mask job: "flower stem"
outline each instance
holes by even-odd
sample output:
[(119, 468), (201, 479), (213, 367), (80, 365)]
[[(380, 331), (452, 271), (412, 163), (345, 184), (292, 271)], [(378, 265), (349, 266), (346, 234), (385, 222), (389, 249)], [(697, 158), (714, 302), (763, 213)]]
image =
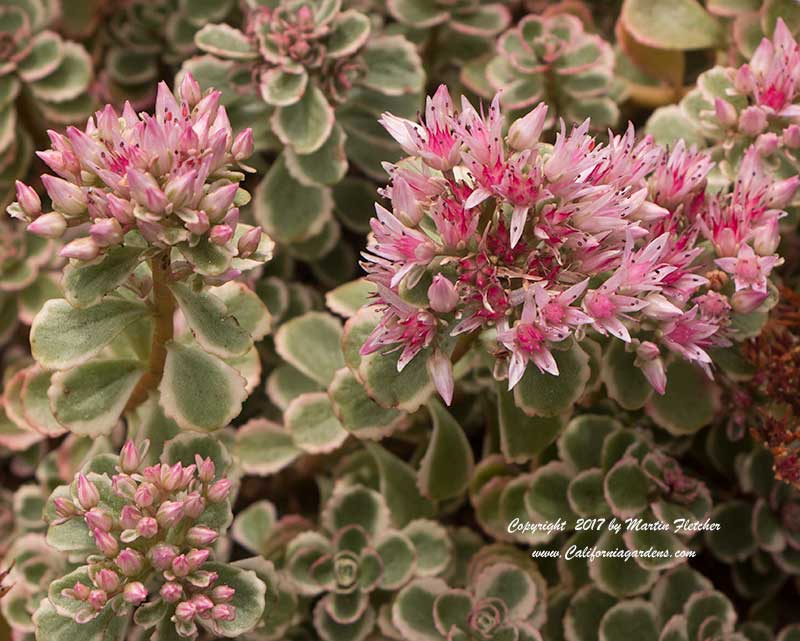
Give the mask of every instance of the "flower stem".
[(151, 391), (157, 388), (161, 381), (163, 375), (167, 352), (166, 344), (173, 338), (174, 328), (173, 319), (176, 306), (175, 300), (168, 286), (170, 275), (170, 263), (169, 254), (163, 253), (150, 259), (153, 283), (152, 292), (152, 304), (154, 311), (154, 326), (152, 336), (149, 363), (148, 369), (139, 381), (126, 406), (125, 411), (132, 411), (145, 401)]

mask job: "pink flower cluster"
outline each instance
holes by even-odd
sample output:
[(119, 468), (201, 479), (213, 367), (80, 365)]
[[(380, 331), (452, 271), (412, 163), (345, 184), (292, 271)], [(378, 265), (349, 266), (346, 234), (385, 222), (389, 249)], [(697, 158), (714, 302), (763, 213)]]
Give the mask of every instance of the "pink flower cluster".
[[(64, 497), (53, 499), (59, 522), (82, 517), (100, 553), (89, 557), (88, 575), (92, 585), (79, 582), (62, 592), (63, 596), (84, 602), (85, 606), (76, 611), (75, 620), (80, 623), (92, 620), (109, 602), (120, 615), (144, 603), (150, 597), (149, 604), (161, 600), (175, 610), (172, 619), (180, 636), (193, 637), (197, 634), (196, 618), (200, 618), (213, 628), (214, 622), (234, 620), (236, 609), (230, 603), (235, 593), (231, 587), (218, 583), (218, 573), (203, 569), (211, 554), (210, 547), (221, 533), (198, 522), (210, 504), (224, 502), (230, 493), (231, 482), (224, 478), (217, 480), (213, 460), (196, 455), (196, 463), (188, 466), (159, 464), (142, 468), (141, 462), (148, 444), (139, 449), (129, 440), (120, 453), (118, 472), (112, 479), (115, 507), (103, 499), (97, 484), (81, 473), (77, 476), (72, 499)], [(118, 499), (124, 502), (120, 509)]]
[(154, 115), (137, 114), (127, 102), (120, 116), (110, 104), (90, 118), (84, 131), (70, 126), (65, 135), (48, 130), (52, 148), (36, 153), (54, 173), (42, 175), (43, 184), (52, 202), (53, 212), (43, 213), (39, 197), (31, 187), (17, 181), (17, 202), (8, 207), (10, 215), (27, 221), (29, 231), (47, 238), (62, 237), (68, 228), (78, 227), (85, 232), (62, 247), (61, 256), (89, 262), (110, 248), (124, 243), (126, 234), (135, 230), (150, 244), (163, 249), (196, 245), (203, 240), (227, 249), (231, 256), (256, 257), (262, 237), (261, 228), (252, 228), (235, 238), (240, 213), (235, 203), (242, 175), (231, 170), (231, 163), (242, 163), (253, 151), (253, 134), (249, 128), (234, 138), (226, 111), (220, 104), (220, 91), (211, 91), (203, 95), (197, 82), (187, 73), (175, 97), (164, 82), (159, 84)]
[[(665, 388), (664, 349), (700, 365), (710, 375), (709, 347), (730, 344), (732, 311), (751, 312), (767, 298), (767, 277), (780, 260), (775, 252), (779, 240), (777, 221), (798, 186), (797, 177), (774, 184), (763, 170), (757, 148), (749, 149), (731, 194), (706, 194), (707, 175), (713, 164), (708, 156), (679, 143), (671, 151), (656, 144), (649, 136), (637, 141), (633, 127), (603, 144), (588, 134), (588, 121), (567, 132), (563, 123), (553, 146), (539, 142), (548, 109), (543, 103), (505, 130), (497, 96), (486, 113), (465, 101), (457, 112), (444, 85), (427, 102), (425, 117), (417, 124), (385, 113), (381, 122), (411, 157), (387, 168), (392, 181), (382, 194), (391, 201), (392, 212), (378, 204), (363, 267), (379, 289), (375, 305), (383, 309), (383, 317), (362, 348), (362, 354), (398, 348), (400, 370), (423, 349), (430, 349), (429, 367), (440, 394), (449, 402), (454, 391), (450, 355), (455, 336), (495, 328), (500, 376), (507, 376), (511, 388), (519, 382), (530, 363), (543, 372), (559, 375), (551, 346), (572, 337), (580, 341), (590, 330), (628, 343), (645, 375), (661, 394)], [(428, 305), (414, 305), (402, 294), (428, 284)]]

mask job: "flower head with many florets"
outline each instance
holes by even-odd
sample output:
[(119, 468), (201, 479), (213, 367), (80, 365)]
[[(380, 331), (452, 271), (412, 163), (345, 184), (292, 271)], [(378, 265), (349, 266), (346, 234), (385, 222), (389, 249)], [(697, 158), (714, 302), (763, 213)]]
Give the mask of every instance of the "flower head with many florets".
[[(362, 354), (400, 348), (400, 370), (422, 350), (428, 350), (431, 375), (447, 401), (452, 394), (451, 356), (457, 336), (492, 329), (496, 332), (497, 375), (507, 376), (510, 388), (517, 384), (531, 362), (539, 371), (559, 375), (554, 346), (572, 337), (579, 341), (590, 331), (624, 341), (637, 356), (636, 361), (656, 389), (662, 393), (666, 383), (659, 345), (710, 372), (709, 347), (727, 344), (735, 334), (730, 326), (732, 311), (750, 311), (766, 300), (768, 274), (777, 263), (774, 223), (788, 198), (768, 185), (756, 148), (749, 151), (746, 172), (732, 193), (706, 196), (706, 176), (712, 165), (708, 157), (680, 144), (673, 151), (657, 146), (649, 136), (637, 141), (632, 127), (603, 145), (588, 134), (588, 121), (567, 132), (563, 123), (553, 146), (539, 142), (548, 107), (540, 105), (505, 131), (498, 96), (485, 113), (463, 100), (461, 112), (454, 110), (445, 88), (439, 88), (421, 125), (386, 114), (382, 122), (412, 157), (388, 167), (393, 181), (383, 194), (392, 201), (393, 212), (378, 205), (365, 262), (368, 278), (378, 286), (377, 306), (384, 310), (382, 319), (362, 348)], [(414, 291), (428, 286), (426, 305)], [(707, 236), (716, 252), (708, 252), (702, 244)]]

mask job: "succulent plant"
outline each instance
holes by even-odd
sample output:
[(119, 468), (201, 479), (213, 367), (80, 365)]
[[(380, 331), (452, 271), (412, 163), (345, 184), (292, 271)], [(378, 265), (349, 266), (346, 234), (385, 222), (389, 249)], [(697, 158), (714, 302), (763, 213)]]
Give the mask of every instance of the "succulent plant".
[(491, 98), (494, 92), (501, 92), (501, 105), (512, 113), (526, 112), (542, 101), (549, 106), (545, 128), (551, 128), (559, 117), (568, 122), (581, 122), (589, 117), (593, 128), (603, 130), (616, 124), (619, 116), (617, 102), (622, 96), (614, 75), (614, 55), (611, 45), (596, 34), (587, 33), (580, 19), (568, 13), (545, 16), (528, 15), (499, 37), (495, 55), (487, 59), (479, 59), (466, 66), (462, 72), (462, 82), (485, 98)]

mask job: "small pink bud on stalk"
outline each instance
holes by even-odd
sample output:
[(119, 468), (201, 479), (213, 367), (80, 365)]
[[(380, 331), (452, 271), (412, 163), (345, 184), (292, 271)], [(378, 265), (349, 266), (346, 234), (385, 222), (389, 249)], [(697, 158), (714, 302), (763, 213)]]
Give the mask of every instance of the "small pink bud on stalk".
[(134, 495), (134, 500), (137, 506), (144, 508), (152, 505), (155, 497), (155, 489), (151, 483), (142, 483), (137, 489)]
[(86, 211), (87, 205), (86, 198), (81, 188), (61, 178), (45, 174), (42, 177), (42, 181), (52, 201), (54, 208), (58, 211), (70, 216), (76, 216), (81, 214)]
[(796, 124), (792, 124), (785, 128), (782, 134), (783, 144), (790, 149), (795, 149), (800, 148), (800, 126)]
[(186, 558), (190, 571), (194, 572), (198, 570), (206, 563), (210, 556), (210, 551), (207, 549), (194, 549), (186, 554)]
[(84, 510), (88, 510), (99, 504), (99, 493), (95, 485), (83, 474), (79, 474), (77, 482), (77, 501)]
[(655, 344), (649, 341), (644, 341), (637, 347), (635, 363), (641, 370), (657, 393), (663, 395), (665, 391), (667, 380), (663, 362), (660, 357), (660, 350)]
[(427, 365), (432, 378), (439, 394), (448, 406), (451, 404), (454, 390), (454, 385), (452, 363), (448, 356), (437, 348), (428, 360)]
[(72, 588), (62, 590), (62, 595), (82, 601), (86, 601), (89, 597), (91, 590), (91, 588), (85, 584), (77, 581)]
[(125, 601), (133, 605), (139, 605), (144, 602), (148, 595), (148, 592), (144, 585), (140, 582), (131, 582), (126, 585), (123, 591), (123, 597)]
[(189, 545), (202, 547), (212, 544), (218, 537), (218, 533), (210, 528), (203, 526), (194, 526), (187, 531), (186, 540)]
[(250, 256), (257, 250), (261, 240), (262, 234), (262, 230), (260, 226), (252, 228), (240, 237), (237, 246), (238, 255), (243, 258), (246, 258)]
[(163, 489), (169, 492), (173, 491), (179, 488), (182, 480), (183, 471), (183, 467), (181, 463), (178, 462), (171, 466), (165, 464), (161, 464), (159, 478), (160, 484)]
[(131, 202), (118, 197), (110, 192), (107, 196), (108, 208), (110, 215), (122, 225), (127, 225), (132, 224), (135, 220), (133, 213), (133, 206)]
[(409, 183), (404, 178), (397, 176), (394, 180), (391, 189), (391, 199), (397, 216), (406, 224), (412, 227), (418, 225), (423, 216), (424, 212)]
[(793, 176), (786, 179), (774, 182), (770, 186), (767, 195), (767, 205), (773, 208), (782, 209), (789, 205), (793, 198), (800, 184), (800, 176)]
[(171, 563), (178, 553), (178, 549), (174, 546), (165, 543), (161, 543), (156, 545), (149, 551), (148, 556), (152, 564), (156, 569), (165, 570), (170, 567)]
[(84, 516), (85, 521), (91, 530), (100, 530), (106, 532), (110, 531), (113, 525), (113, 518), (105, 511), (97, 507), (96, 507), (89, 510)]
[(726, 127), (730, 127), (737, 123), (737, 113), (735, 107), (727, 101), (720, 98), (715, 98), (714, 105), (715, 116), (720, 123)]
[(205, 499), (197, 492), (191, 492), (184, 500), (184, 512), (186, 517), (193, 519), (199, 518), (205, 510), (206, 504)]
[(439, 313), (449, 313), (455, 308), (459, 300), (459, 297), (455, 287), (451, 281), (440, 273), (433, 277), (433, 281), (427, 292), (430, 306), (433, 310)]
[(100, 590), (92, 590), (89, 595), (88, 602), (91, 607), (96, 610), (101, 610), (105, 605), (108, 599), (107, 595), (104, 591)]
[(175, 526), (184, 516), (184, 512), (183, 503), (178, 501), (166, 501), (159, 506), (156, 516), (159, 525), (165, 528), (170, 528)]
[(513, 122), (508, 131), (508, 142), (511, 148), (518, 151), (522, 151), (528, 149), (532, 149), (539, 141), (543, 128), (547, 114), (548, 107), (546, 103), (540, 103), (539, 105), (523, 117)]
[(208, 500), (214, 503), (222, 502), (227, 498), (231, 490), (232, 484), (228, 479), (220, 479), (209, 487), (207, 495)]
[(24, 214), (31, 218), (37, 218), (41, 213), (41, 201), (38, 195), (34, 189), (18, 180), (15, 182), (17, 201)]
[(94, 579), (96, 585), (107, 593), (113, 593), (119, 588), (120, 584), (119, 576), (112, 570), (104, 568), (97, 572)]
[(131, 548), (125, 548), (116, 557), (115, 562), (124, 576), (134, 576), (141, 572), (145, 560), (143, 555), (139, 552)]
[(203, 483), (209, 483), (214, 480), (216, 471), (215, 469), (215, 465), (210, 457), (203, 459), (199, 455), (195, 455), (195, 462), (199, 480)]
[(123, 236), (121, 225), (115, 218), (105, 218), (97, 220), (90, 228), (89, 231), (91, 237), (99, 247), (107, 247), (116, 245), (122, 242)]
[(98, 256), (100, 252), (100, 248), (96, 241), (90, 237), (82, 237), (71, 241), (63, 247), (59, 253), (61, 257), (85, 261), (92, 260)]
[(158, 533), (158, 523), (156, 519), (152, 517), (144, 517), (136, 524), (136, 531), (142, 538), (151, 538)]
[(62, 519), (69, 519), (79, 514), (78, 509), (72, 501), (63, 497), (54, 498), (54, 505), (57, 516)]
[(736, 72), (734, 78), (734, 87), (738, 93), (747, 95), (753, 91), (755, 86), (755, 81), (753, 73), (749, 65), (744, 63)]
[(139, 451), (133, 440), (128, 440), (123, 447), (120, 454), (120, 458), (119, 462), (121, 471), (127, 474), (131, 474), (137, 471), (141, 463)]
[(165, 186), (164, 192), (168, 200), (176, 207), (180, 207), (186, 203), (192, 196), (196, 180), (198, 175), (196, 170), (191, 170), (170, 179)]
[(119, 545), (115, 537), (108, 533), (98, 529), (92, 531), (96, 545), (103, 555), (107, 557), (115, 557), (119, 551)]
[(772, 255), (776, 252), (780, 242), (780, 236), (778, 218), (772, 218), (757, 228), (753, 233), (753, 245), (756, 253), (762, 256), (768, 256)]
[(182, 597), (183, 591), (180, 584), (173, 582), (167, 582), (161, 587), (160, 592), (161, 597), (168, 603), (175, 603)]
[(191, 569), (189, 563), (185, 555), (181, 554), (174, 558), (171, 564), (171, 569), (174, 575), (178, 577), (184, 577), (190, 573)]
[(210, 598), (202, 594), (198, 594), (193, 596), (191, 600), (192, 604), (194, 605), (198, 614), (201, 615), (213, 609), (214, 603)]
[(772, 155), (778, 148), (780, 141), (779, 137), (773, 131), (759, 135), (755, 144), (757, 151), (764, 157)]
[(254, 148), (254, 139), (252, 129), (248, 128), (238, 134), (232, 143), (231, 152), (234, 159), (240, 162), (247, 159), (253, 154)]
[(210, 242), (216, 245), (223, 246), (227, 244), (232, 238), (234, 233), (232, 228), (224, 224), (216, 225), (210, 230), (209, 237)]
[(767, 125), (767, 118), (765, 112), (756, 106), (749, 106), (742, 111), (739, 118), (739, 129), (744, 133), (751, 136), (755, 136), (763, 132)]
[(236, 617), (236, 612), (235, 607), (228, 604), (216, 604), (212, 610), (212, 618), (216, 620), (227, 621), (233, 621)]
[(231, 587), (223, 584), (213, 587), (211, 594), (211, 598), (217, 603), (222, 603), (230, 601), (233, 597), (236, 591)]
[(200, 202), (199, 208), (206, 212), (210, 221), (217, 222), (222, 219), (232, 205), (237, 192), (239, 188), (237, 183), (230, 183), (230, 184), (219, 187), (205, 195)]
[(182, 78), (179, 89), (179, 93), (181, 98), (186, 101), (190, 109), (194, 107), (202, 99), (202, 92), (199, 83), (196, 81), (191, 73), (186, 73)]
[(756, 310), (766, 299), (768, 295), (767, 292), (761, 292), (750, 289), (744, 289), (735, 293), (731, 298), (731, 305), (734, 311), (744, 314), (750, 313)]
[(187, 622), (192, 621), (197, 613), (195, 605), (189, 601), (185, 601), (177, 604), (175, 611), (175, 617), (178, 621)]

